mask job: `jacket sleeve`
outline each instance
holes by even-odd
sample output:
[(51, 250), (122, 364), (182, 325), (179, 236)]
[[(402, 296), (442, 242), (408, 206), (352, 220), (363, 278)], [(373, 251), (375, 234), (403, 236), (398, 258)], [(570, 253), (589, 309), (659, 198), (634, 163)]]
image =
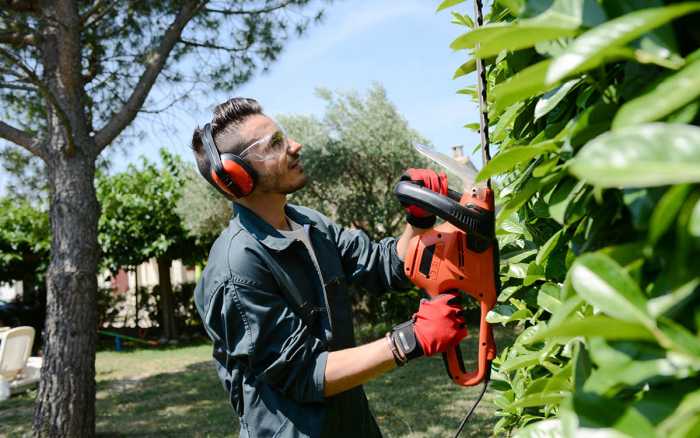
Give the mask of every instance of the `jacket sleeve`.
[(350, 282), (363, 287), (371, 291), (383, 291), (393, 289), (403, 290), (413, 286), (405, 275), (403, 262), (398, 256), (396, 248), (397, 239), (393, 237), (385, 238), (378, 242), (374, 242), (361, 230), (343, 228), (333, 223), (337, 243), (346, 276)]
[(324, 399), (325, 370), (328, 353), (322, 340), (314, 336), (279, 293), (253, 281), (235, 278), (227, 282), (221, 302), (220, 320), (223, 321), (223, 340), (230, 358), (242, 362), (256, 378), (268, 384), (288, 397), (300, 402), (318, 402)]

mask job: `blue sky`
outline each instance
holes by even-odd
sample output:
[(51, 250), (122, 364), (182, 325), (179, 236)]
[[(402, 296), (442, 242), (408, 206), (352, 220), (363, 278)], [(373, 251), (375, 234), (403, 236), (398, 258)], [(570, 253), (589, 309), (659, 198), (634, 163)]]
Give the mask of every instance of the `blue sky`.
[[(279, 59), (266, 74), (259, 75), (232, 94), (259, 99), (268, 114), (323, 114), (323, 102), (313, 91), (320, 86), (333, 90), (365, 92), (374, 81), (384, 86), (390, 99), (407, 120), (410, 126), (432, 141), (438, 150), (449, 153), (451, 145), (464, 144), (466, 154), (479, 141), (476, 134), (462, 127), (465, 123), (478, 121), (477, 107), (468, 96), (456, 94), (456, 90), (474, 82), (473, 75), (455, 80), (451, 79), (455, 69), (466, 60), (466, 52), (453, 52), (448, 46), (465, 28), (452, 24), (449, 10), (435, 14), (437, 1), (346, 0), (337, 2), (327, 7), (324, 22), (309, 28), (306, 34), (288, 43)], [(118, 170), (141, 155), (156, 159), (158, 148), (165, 147), (191, 160), (188, 146), (193, 128), (208, 122), (214, 105), (233, 95), (213, 92), (195, 103), (197, 109), (175, 107), (160, 115), (137, 118), (136, 127), (146, 135), (138, 145), (129, 146), (127, 153), (116, 153), (114, 170)], [(463, 9), (472, 10), (467, 2)]]
[[(176, 104), (163, 113), (138, 115), (134, 127), (144, 135), (139, 139), (132, 135), (125, 139), (124, 147), (110, 154), (114, 171), (121, 171), (144, 155), (154, 161), (158, 156), (157, 149), (164, 147), (192, 161), (189, 145), (193, 128), (210, 120), (212, 107), (234, 95), (258, 98), (268, 114), (323, 114), (323, 102), (313, 91), (320, 86), (333, 90), (365, 92), (373, 82), (380, 82), (386, 89), (388, 96), (411, 126), (432, 142), (438, 150), (449, 154), (452, 145), (462, 144), (466, 154), (478, 143), (478, 135), (462, 127), (466, 123), (479, 121), (477, 107), (468, 96), (456, 94), (456, 90), (474, 83), (474, 75), (451, 80), (453, 73), (467, 58), (467, 52), (453, 52), (448, 45), (466, 29), (451, 23), (450, 11), (434, 12), (440, 1), (412, 0), (339, 0), (326, 8), (325, 19), (319, 24), (311, 26), (301, 38), (294, 38), (287, 44), (278, 60), (266, 74), (259, 75), (231, 94), (212, 91), (209, 95), (181, 104)], [(460, 5), (462, 10), (471, 11), (471, 1)], [(0, 172), (0, 187), (6, 177)], [(158, 83), (154, 95), (159, 95)], [(474, 161), (480, 163), (478, 155)]]

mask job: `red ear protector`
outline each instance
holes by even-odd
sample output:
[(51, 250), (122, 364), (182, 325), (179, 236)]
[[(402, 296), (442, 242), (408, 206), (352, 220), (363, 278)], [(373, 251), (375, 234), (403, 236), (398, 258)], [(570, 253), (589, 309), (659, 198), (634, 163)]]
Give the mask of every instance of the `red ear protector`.
[(238, 198), (243, 197), (249, 194), (253, 191), (257, 177), (256, 171), (238, 155), (230, 153), (220, 154), (215, 144), (213, 137), (211, 124), (207, 123), (204, 127), (202, 133), (202, 139), (210, 164), (210, 171), (212, 180), (217, 187), (227, 193)]

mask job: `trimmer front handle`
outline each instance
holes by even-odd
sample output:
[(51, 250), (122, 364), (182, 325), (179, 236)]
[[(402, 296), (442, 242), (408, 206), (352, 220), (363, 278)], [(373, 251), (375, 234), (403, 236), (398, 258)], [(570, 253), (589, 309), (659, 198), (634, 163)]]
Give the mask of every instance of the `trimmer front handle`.
[(407, 205), (415, 205), (435, 214), (448, 222), (465, 231), (476, 234), (483, 238), (493, 237), (493, 229), (494, 213), (478, 206), (472, 202), (461, 205), (459, 201), (464, 195), (452, 190), (447, 191), (449, 196), (445, 196), (409, 181), (402, 181), (395, 186), (395, 194), (400, 202)]

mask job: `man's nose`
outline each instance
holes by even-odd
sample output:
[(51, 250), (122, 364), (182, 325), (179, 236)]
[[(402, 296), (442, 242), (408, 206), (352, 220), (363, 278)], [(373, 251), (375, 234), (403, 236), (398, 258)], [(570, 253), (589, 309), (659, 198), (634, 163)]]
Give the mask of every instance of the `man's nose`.
[(296, 154), (301, 150), (302, 146), (303, 145), (299, 143), (292, 139), (289, 139), (289, 152), (292, 154)]

